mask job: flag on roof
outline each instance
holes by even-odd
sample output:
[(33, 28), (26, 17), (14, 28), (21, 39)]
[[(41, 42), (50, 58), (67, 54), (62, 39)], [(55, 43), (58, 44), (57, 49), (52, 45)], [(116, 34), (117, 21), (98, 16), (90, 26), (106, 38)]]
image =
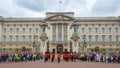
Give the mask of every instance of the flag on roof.
[(62, 1), (60, 0), (59, 2), (61, 5)]

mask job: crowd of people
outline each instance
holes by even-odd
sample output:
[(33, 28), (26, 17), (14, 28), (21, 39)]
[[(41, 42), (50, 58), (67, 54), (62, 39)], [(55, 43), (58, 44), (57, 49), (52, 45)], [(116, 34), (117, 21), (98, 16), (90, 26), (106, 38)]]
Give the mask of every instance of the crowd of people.
[(72, 52), (67, 52), (59, 53), (61, 52), (55, 53), (56, 52), (49, 53), (51, 52), (45, 52), (44, 56), (43, 54), (38, 52), (34, 53), (30, 52), (22, 52), (20, 53), (17, 52), (13, 53), (0, 53), (0, 62), (20, 62), (29, 61), (44, 60), (44, 62), (50, 61), (53, 62), (55, 61), (55, 58), (58, 62), (59, 64), (61, 60), (63, 60), (67, 62), (76, 62), (76, 61), (80, 62), (78, 61), (83, 62), (98, 62), (113, 63), (120, 63), (120, 52), (114, 52), (110, 53), (106, 52), (102, 53), (96, 52), (88, 52), (82, 53), (78, 52), (80, 53)]
[(95, 62), (100, 62), (113, 63), (120, 63), (120, 52), (116, 52), (108, 53), (109, 52), (105, 53), (100, 53), (94, 52), (90, 53), (92, 52), (88, 53), (79, 53), (78, 55), (78, 59), (82, 61)]
[(0, 53), (0, 62), (18, 62), (29, 61), (42, 60), (43, 59), (43, 55), (41, 53), (37, 52), (36, 53), (30, 52), (11, 52), (13, 53), (8, 52), (6, 53)]

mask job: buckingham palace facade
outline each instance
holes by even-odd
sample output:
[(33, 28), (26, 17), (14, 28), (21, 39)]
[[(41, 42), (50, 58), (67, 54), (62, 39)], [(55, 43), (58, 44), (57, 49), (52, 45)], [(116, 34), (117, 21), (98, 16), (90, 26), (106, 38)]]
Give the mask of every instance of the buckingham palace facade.
[(58, 51), (62, 52), (65, 51), (79, 52), (80, 51), (89, 51), (99, 49), (97, 50), (104, 51), (120, 51), (120, 17), (74, 17), (74, 13), (72, 12), (47, 12), (46, 15), (46, 17), (37, 17), (17, 18), (9, 17), (7, 18), (0, 16), (0, 51), (4, 52), (9, 51), (24, 51), (26, 50), (31, 51), (33, 50), (43, 52), (48, 51), (52, 52), (53, 51), (57, 52)]

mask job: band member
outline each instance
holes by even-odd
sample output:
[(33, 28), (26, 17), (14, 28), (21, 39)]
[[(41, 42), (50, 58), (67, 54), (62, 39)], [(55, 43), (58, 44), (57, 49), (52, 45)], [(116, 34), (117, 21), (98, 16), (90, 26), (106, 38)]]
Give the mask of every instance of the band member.
[(50, 59), (50, 52), (48, 52), (48, 59)]
[(55, 54), (56, 53), (52, 52), (51, 62), (54, 62)]
[(60, 60), (61, 56), (59, 52), (58, 53), (57, 55), (58, 63), (60, 63)]
[(67, 62), (69, 62), (70, 54), (68, 51), (66, 57), (67, 58)]

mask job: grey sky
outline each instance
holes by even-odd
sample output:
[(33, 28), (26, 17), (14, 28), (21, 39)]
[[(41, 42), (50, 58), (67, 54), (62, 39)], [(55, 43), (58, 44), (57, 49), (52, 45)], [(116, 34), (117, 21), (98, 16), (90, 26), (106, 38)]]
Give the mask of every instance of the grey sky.
[(74, 12), (75, 14), (75, 16), (84, 17), (88, 17), (103, 16), (120, 16), (120, 0), (61, 0), (62, 2), (60, 6), (59, 5), (59, 0), (0, 0), (0, 16), (7, 17), (41, 17), (45, 16), (45, 13), (48, 12), (59, 12), (57, 11), (66, 12)]

